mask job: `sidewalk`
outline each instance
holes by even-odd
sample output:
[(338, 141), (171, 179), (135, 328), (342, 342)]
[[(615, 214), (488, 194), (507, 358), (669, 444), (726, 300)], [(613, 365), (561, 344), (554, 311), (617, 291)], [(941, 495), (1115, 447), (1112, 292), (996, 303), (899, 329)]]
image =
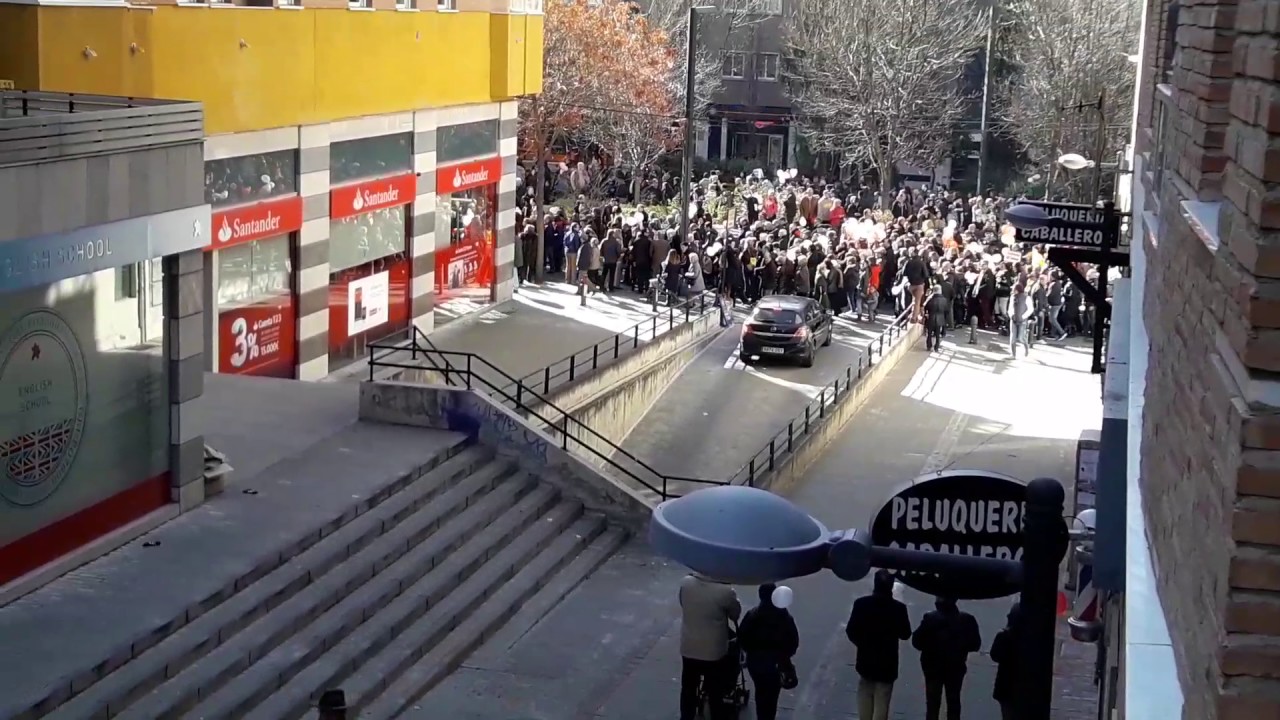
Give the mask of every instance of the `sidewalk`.
[[(1030, 359), (1012, 360), (988, 348), (999, 347), (999, 339), (987, 334), (979, 346), (945, 344), (943, 352), (930, 356), (921, 350), (903, 360), (790, 497), (832, 528), (865, 527), (893, 486), (929, 470), (964, 468), (992, 470), (1024, 478), (1048, 475), (1069, 481), (1073, 475), (1075, 442), (1080, 431), (1101, 421), (1098, 379), (1088, 373), (1088, 350), (1082, 343), (1037, 346)], [(528, 628), (509, 628), (470, 658), (464, 667), (420, 701), (416, 719), (447, 717), (453, 720), (648, 720), (677, 717), (679, 624), (674, 590), (684, 570), (650, 555), (641, 539), (619, 553), (553, 611)], [(851, 585), (825, 573), (791, 581), (797, 595), (793, 611), (801, 631), (801, 650), (796, 659), (801, 685), (783, 697), (779, 720), (853, 720), (856, 716), (856, 672), (843, 628), (853, 599), (869, 591), (869, 579)], [(1097, 711), (1087, 693), (1094, 647), (1063, 644), (1059, 665), (1059, 701), (1054, 720), (1094, 720)], [(965, 692), (965, 717), (987, 720), (1000, 716), (990, 694), (995, 668), (984, 653), (971, 657)], [(894, 693), (894, 719), (923, 717), (923, 686), (914, 650), (903, 648), (900, 679)], [(1011, 599), (961, 603), (980, 620), (984, 651), (1002, 624)], [(931, 599), (909, 590), (908, 602), (914, 625), (931, 605)], [(755, 604), (755, 588), (738, 588), (745, 605)]]
[[(555, 364), (551, 388), (568, 381), (569, 362), (564, 362), (570, 355), (588, 350), (576, 360), (589, 369), (592, 357), (588, 349), (655, 316), (650, 304), (629, 291), (620, 291), (608, 296), (600, 294), (589, 295), (583, 306), (574, 286), (550, 281), (540, 286), (528, 284), (517, 290), (512, 301), (467, 322), (450, 324), (431, 334), (430, 339), (439, 350), (473, 353), (488, 361), (512, 378), (522, 379)], [(628, 337), (643, 344), (654, 337), (653, 326), (641, 327), (638, 334), (630, 333)], [(657, 331), (660, 336), (669, 329), (666, 307), (659, 304)], [(505, 386), (509, 382), (499, 374), (474, 368), (476, 372), (498, 386)], [(600, 362), (613, 361), (613, 343), (600, 348)], [(543, 376), (528, 378), (538, 392), (543, 392)], [(619, 358), (632, 350), (632, 344), (620, 343)], [(449, 359), (453, 365), (462, 365), (461, 359)]]

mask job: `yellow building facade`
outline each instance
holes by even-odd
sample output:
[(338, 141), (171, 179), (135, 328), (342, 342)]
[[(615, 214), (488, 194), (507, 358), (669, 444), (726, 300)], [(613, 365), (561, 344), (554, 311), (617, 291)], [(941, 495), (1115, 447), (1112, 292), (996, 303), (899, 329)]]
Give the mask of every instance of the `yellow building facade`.
[(513, 291), (518, 100), (541, 92), (543, 36), (540, 0), (360, 0), (236, 0), (224, 3), (8, 3), (0, 0), (0, 83), (27, 90), (200, 101), (204, 106), (206, 196), (214, 211), (205, 267), (207, 370), (315, 380), (359, 361), (372, 340), (435, 327), (510, 298)]

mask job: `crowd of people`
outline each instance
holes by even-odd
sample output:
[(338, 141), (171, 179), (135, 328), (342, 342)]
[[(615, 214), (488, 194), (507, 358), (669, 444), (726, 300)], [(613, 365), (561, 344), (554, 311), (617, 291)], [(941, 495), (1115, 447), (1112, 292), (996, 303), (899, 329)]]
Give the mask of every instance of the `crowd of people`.
[(216, 207), (254, 201), (296, 192), (296, 152), (285, 151), (232, 158), (209, 160), (205, 165), (206, 171), (205, 188), (206, 202)]
[[(1089, 300), (1047, 260), (1047, 248), (1019, 246), (1002, 215), (1010, 200), (996, 196), (970, 196), (940, 188), (899, 188), (887, 201), (869, 186), (806, 178), (784, 171), (771, 180), (758, 172), (726, 182), (715, 172), (697, 181), (691, 193), (689, 238), (680, 237), (680, 218), (673, 212), (654, 213), (644, 205), (626, 209), (618, 198), (591, 202), (585, 194), (546, 214), (541, 239), (536, 228), (534, 188), (526, 180), (518, 213), (521, 218), (516, 263), (521, 284), (533, 277), (540, 241), (545, 272), (580, 286), (585, 293), (610, 293), (623, 288), (647, 295), (655, 278), (657, 289), (673, 299), (712, 288), (734, 302), (749, 304), (770, 293), (812, 296), (833, 313), (859, 321), (875, 321), (882, 311), (897, 315), (910, 309), (913, 321), (926, 323), (928, 348), (933, 350), (950, 329), (969, 326), (968, 342), (976, 343), (978, 328), (1007, 334), (1011, 355), (1042, 338), (1063, 339), (1069, 335), (1089, 332), (1095, 319)], [(591, 170), (581, 163), (562, 172), (585, 187)], [(714, 215), (724, 197), (731, 198), (729, 217)], [(668, 176), (639, 179), (670, 190)]]
[[(693, 573), (682, 579), (678, 594), (682, 619), (680, 645), (682, 660), (680, 703), (680, 720), (695, 720), (703, 704), (710, 704), (711, 720), (732, 720), (735, 716), (734, 684), (744, 667), (753, 684), (756, 720), (775, 720), (781, 691), (797, 687), (799, 671), (793, 663), (799, 648), (799, 632), (788, 610), (792, 600), (791, 589), (770, 584), (759, 586), (759, 604), (744, 614), (734, 587)], [(961, 720), (962, 694), (969, 656), (983, 648), (979, 623), (950, 597), (936, 597), (935, 609), (924, 614), (914, 630), (892, 575), (886, 569), (876, 572), (871, 593), (855, 600), (844, 632), (856, 652), (855, 670), (858, 675), (858, 717), (864, 720), (888, 720), (900, 667), (900, 644), (908, 640), (917, 652), (925, 684), (925, 720), (940, 720), (944, 705), (947, 720)], [(1022, 641), (1023, 623), (1018, 605), (1010, 609), (1006, 626), (994, 636), (988, 653), (998, 669), (991, 693), (1001, 708), (1001, 720), (1016, 720), (1016, 693), (1021, 682), (1016, 649)]]

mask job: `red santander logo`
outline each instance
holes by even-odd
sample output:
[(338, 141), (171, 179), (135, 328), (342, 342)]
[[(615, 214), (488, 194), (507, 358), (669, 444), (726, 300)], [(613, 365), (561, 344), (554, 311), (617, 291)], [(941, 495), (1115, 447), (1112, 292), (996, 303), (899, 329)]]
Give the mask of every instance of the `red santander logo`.
[(393, 207), (402, 206), (412, 202), (416, 193), (416, 174), (406, 174), (397, 176), (377, 179), (331, 189), (330, 201), (330, 216), (334, 219), (340, 219), (363, 213)]
[(490, 184), (497, 183), (502, 174), (502, 163), (501, 158), (489, 158), (455, 165), (442, 167), (437, 170), (437, 194), (444, 195)]
[(212, 217), (213, 241), (205, 250), (214, 250), (298, 231), (302, 224), (303, 213), (301, 197), (292, 196), (285, 198), (241, 206), (214, 213)]

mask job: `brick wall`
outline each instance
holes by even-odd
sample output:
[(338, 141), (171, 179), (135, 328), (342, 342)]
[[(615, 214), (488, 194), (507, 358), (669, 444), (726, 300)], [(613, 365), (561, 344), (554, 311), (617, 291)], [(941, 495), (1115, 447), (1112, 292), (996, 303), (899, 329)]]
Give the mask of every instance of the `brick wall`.
[(1165, 100), (1146, 79), (1161, 83), (1166, 3), (1154, 0), (1150, 5), (1139, 122), (1153, 122), (1155, 105), (1164, 103), (1173, 120), (1163, 140), (1166, 173), (1159, 194), (1160, 233), (1156, 244), (1149, 243), (1144, 313), (1151, 342), (1144, 412), (1142, 482), (1158, 584), (1170, 626), (1186, 701), (1183, 717), (1189, 720), (1256, 720), (1280, 717), (1280, 87), (1280, 3), (1183, 1), (1172, 37), (1176, 48), (1171, 77), (1174, 94)]

